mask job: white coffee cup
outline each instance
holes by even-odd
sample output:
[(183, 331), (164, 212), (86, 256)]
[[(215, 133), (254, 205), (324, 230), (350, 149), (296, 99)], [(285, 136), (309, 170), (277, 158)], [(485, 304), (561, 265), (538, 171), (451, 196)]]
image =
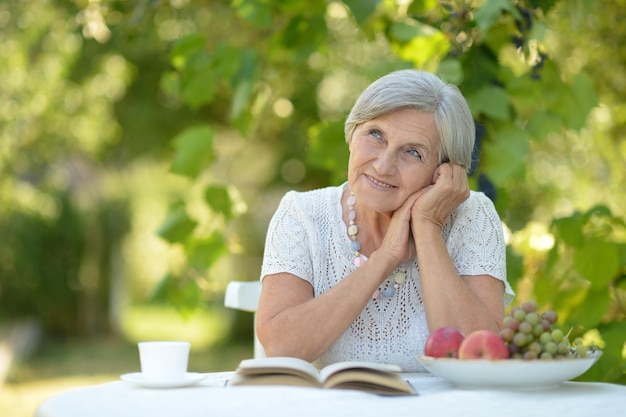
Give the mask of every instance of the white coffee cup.
[(179, 381), (185, 378), (188, 366), (188, 362), (190, 349), (190, 343), (185, 341), (146, 341), (138, 343), (139, 354), (142, 374), (146, 380), (155, 381)]

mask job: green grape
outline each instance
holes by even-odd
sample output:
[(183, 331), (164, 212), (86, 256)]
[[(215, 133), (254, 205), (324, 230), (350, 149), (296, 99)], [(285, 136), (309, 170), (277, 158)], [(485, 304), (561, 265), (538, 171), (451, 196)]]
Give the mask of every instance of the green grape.
[(504, 327), (509, 328), (514, 331), (518, 330), (519, 323), (514, 317), (510, 316), (506, 316), (503, 320), (503, 323)]
[(557, 350), (558, 354), (563, 355), (565, 355), (569, 353), (570, 352), (570, 348), (569, 343), (562, 341), (558, 343), (557, 344)]
[(540, 323), (538, 323), (533, 326), (533, 330), (532, 333), (536, 336), (540, 336), (543, 332), (544, 334), (544, 326)]
[(535, 341), (534, 341), (527, 345), (527, 351), (531, 351), (536, 353), (537, 355), (541, 353), (542, 352), (542, 348), (541, 344)]
[(552, 341), (547, 343), (543, 345), (543, 347), (544, 352), (551, 353), (549, 354), (554, 355), (558, 353), (558, 344)]
[(553, 341), (557, 343), (561, 342), (564, 338), (564, 335), (562, 330), (557, 328), (557, 329), (552, 330), (551, 335)]
[(526, 315), (525, 311), (520, 308), (514, 310), (513, 312), (513, 316), (520, 324), (525, 321)]
[(506, 342), (510, 342), (512, 341), (515, 334), (514, 330), (508, 327), (504, 327), (500, 332), (500, 337)]
[(526, 317), (525, 320), (534, 326), (535, 325), (541, 322), (541, 318), (540, 314), (534, 311), (533, 311), (526, 313)]
[(527, 344), (527, 335), (523, 333), (516, 333), (513, 338), (513, 344), (519, 347), (521, 347)]
[(586, 357), (588, 352), (588, 348), (581, 343), (582, 344), (575, 345), (575, 352), (577, 356), (582, 357)]
[(543, 351), (539, 357), (540, 359), (545, 360), (549, 359), (553, 359), (553, 355), (551, 353), (547, 352)]
[(520, 322), (518, 331), (523, 333), (528, 334), (532, 333), (533, 329), (532, 325), (529, 323), (525, 321), (521, 322)]
[(527, 351), (522, 355), (522, 359), (527, 360), (533, 360), (538, 358), (539, 356), (537, 352), (533, 351)]
[(553, 340), (552, 337), (551, 333), (546, 331), (541, 334), (539, 338), (540, 343), (544, 345), (552, 341)]

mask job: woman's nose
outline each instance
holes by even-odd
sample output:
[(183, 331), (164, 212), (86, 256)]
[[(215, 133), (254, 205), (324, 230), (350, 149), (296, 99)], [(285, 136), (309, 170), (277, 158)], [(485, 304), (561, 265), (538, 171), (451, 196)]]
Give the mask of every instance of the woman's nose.
[(395, 153), (390, 151), (388, 147), (379, 154), (374, 162), (374, 167), (377, 172), (382, 175), (387, 175), (393, 173), (396, 168)]

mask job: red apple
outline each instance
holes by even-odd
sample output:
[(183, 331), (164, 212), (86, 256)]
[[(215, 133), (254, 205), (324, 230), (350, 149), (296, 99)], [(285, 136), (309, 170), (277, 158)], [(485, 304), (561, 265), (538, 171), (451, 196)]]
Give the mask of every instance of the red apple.
[(481, 359), (496, 360), (507, 359), (509, 356), (509, 350), (503, 339), (498, 335), (500, 334), (487, 330), (479, 330), (471, 333), (464, 339), (459, 348), (459, 359)]
[(438, 358), (442, 357), (453, 358), (458, 358), (459, 348), (464, 339), (464, 335), (456, 329), (451, 327), (443, 327), (438, 329), (437, 329), (430, 334), (426, 342), (424, 350), (424, 355)]

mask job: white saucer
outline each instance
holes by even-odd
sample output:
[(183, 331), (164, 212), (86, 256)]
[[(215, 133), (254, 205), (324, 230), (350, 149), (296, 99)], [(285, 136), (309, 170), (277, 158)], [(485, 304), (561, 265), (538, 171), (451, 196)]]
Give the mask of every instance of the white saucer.
[(160, 381), (148, 380), (141, 372), (124, 374), (120, 376), (122, 380), (138, 386), (149, 388), (176, 388), (194, 385), (205, 379), (208, 375), (199, 373), (186, 373), (184, 379), (169, 381)]

